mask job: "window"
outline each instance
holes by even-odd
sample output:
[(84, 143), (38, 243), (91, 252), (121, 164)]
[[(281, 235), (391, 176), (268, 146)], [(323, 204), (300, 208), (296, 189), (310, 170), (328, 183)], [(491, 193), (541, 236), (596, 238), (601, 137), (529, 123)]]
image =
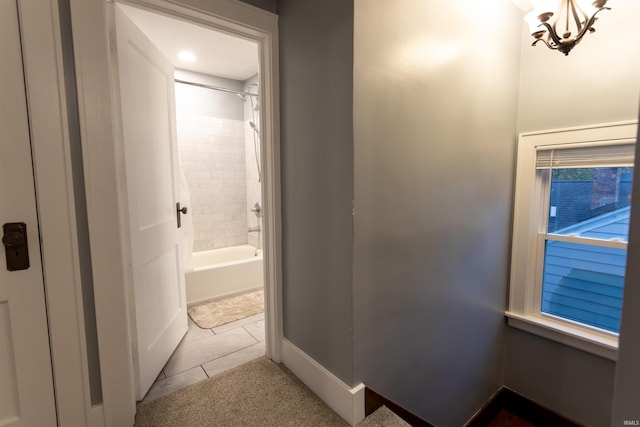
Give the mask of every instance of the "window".
[(520, 135), (518, 148), (509, 310), (506, 314), (511, 325), (615, 360), (620, 322), (626, 260), (637, 123), (621, 123), (612, 125)]

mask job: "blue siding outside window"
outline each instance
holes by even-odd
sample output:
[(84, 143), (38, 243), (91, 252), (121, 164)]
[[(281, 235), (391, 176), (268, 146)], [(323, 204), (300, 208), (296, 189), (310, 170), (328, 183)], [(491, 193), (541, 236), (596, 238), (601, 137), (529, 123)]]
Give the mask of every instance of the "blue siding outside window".
[(547, 241), (545, 255), (541, 312), (576, 321), (613, 332), (619, 332), (626, 261), (626, 250), (558, 241)]
[[(553, 170), (549, 198), (549, 211), (543, 268), (541, 312), (553, 315), (616, 333), (619, 333), (626, 262), (626, 249), (605, 246), (604, 241), (627, 242), (629, 225), (632, 181), (632, 167), (597, 167), (593, 168), (559, 168)], [(595, 242), (563, 241), (554, 239), (554, 235), (599, 240), (602, 244)]]

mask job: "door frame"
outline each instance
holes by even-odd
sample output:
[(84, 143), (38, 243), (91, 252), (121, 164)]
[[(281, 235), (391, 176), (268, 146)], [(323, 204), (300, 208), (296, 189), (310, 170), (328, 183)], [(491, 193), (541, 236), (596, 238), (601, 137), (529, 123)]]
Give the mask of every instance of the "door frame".
[(78, 166), (79, 141), (74, 133), (74, 102), (69, 96), (74, 92), (69, 90), (73, 82), (71, 55), (70, 30), (67, 26), (68, 16), (64, 1), (52, 0), (18, 0), (24, 72), (38, 215), (39, 233), (46, 300), (57, 417), (59, 425), (84, 425), (93, 427), (104, 426), (102, 404), (92, 405), (83, 303), (83, 273), (86, 267), (80, 258), (82, 233), (78, 225), (77, 209), (82, 210), (83, 196), (77, 190), (81, 184), (73, 170)]
[[(109, 10), (114, 6), (112, 0), (70, 0), (80, 122), (94, 286), (105, 425), (133, 425), (135, 407), (130, 329), (129, 303), (130, 299), (130, 258), (126, 199), (123, 195), (124, 169), (120, 124), (118, 119), (119, 99), (114, 80), (113, 21)], [(278, 363), (281, 359), (282, 325), (282, 302), (279, 121), (278, 35), (277, 15), (235, 0), (130, 0), (121, 2), (254, 41), (258, 44), (262, 106), (261, 110), (263, 166), (264, 237), (266, 356)]]

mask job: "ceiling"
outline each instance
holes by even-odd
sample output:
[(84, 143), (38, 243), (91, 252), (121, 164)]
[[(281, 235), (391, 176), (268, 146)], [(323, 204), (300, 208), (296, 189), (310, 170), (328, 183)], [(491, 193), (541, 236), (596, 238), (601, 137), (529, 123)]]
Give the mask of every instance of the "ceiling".
[(512, 0), (514, 4), (524, 11), (527, 12), (534, 8), (531, 0)]
[[(258, 51), (256, 43), (162, 15), (122, 4), (118, 4), (126, 14), (164, 54), (173, 64), (175, 68), (192, 71), (215, 76), (244, 81), (258, 73)], [(186, 62), (179, 59), (178, 54), (184, 51), (191, 52), (198, 58), (193, 62)], [(511, 0), (524, 11), (531, 9), (531, 0)]]
[[(173, 64), (175, 68), (226, 78), (243, 81), (254, 75), (258, 72), (258, 52), (257, 43), (228, 35), (196, 25), (133, 7), (119, 4), (123, 11), (164, 54)], [(178, 53), (185, 51), (193, 53), (197, 59), (192, 62), (181, 61), (178, 57)]]

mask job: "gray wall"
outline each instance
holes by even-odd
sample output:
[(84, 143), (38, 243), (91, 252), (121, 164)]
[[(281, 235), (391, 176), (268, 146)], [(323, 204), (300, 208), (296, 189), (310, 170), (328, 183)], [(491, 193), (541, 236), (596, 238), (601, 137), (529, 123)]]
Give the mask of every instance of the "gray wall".
[[(510, 224), (515, 112), (519, 131), (526, 131), (636, 119), (639, 82), (638, 5), (634, 0), (610, 1), (613, 11), (602, 13), (597, 32), (588, 36), (568, 57), (539, 46), (533, 49), (526, 27), (522, 32), (521, 85), (517, 88), (519, 50), (506, 38), (488, 34), (491, 28), (471, 27), (462, 2), (358, 0), (356, 20), (355, 97), (355, 191), (356, 205), (354, 277), (355, 381), (361, 381), (437, 425), (460, 425), (504, 382), (521, 393), (588, 425), (607, 425), (611, 410), (615, 363), (511, 328), (506, 328), (506, 360), (501, 360)], [(351, 378), (350, 226), (347, 216), (351, 187), (349, 40), (352, 1), (317, 5), (312, 1), (279, 0), (280, 14), (285, 306), (285, 336), (347, 382)], [(627, 314), (623, 324), (623, 343), (614, 411), (618, 417), (640, 417), (627, 411), (637, 402), (637, 344), (633, 314)], [(508, 14), (510, 28), (499, 26), (502, 35), (519, 31), (520, 19), (503, 1), (502, 11), (480, 16), (498, 21)], [(440, 182), (453, 176), (454, 185), (441, 189)], [(631, 268), (628, 281), (640, 274)], [(627, 291), (625, 314), (631, 301)]]
[(98, 345), (91, 257), (83, 166), (78, 107), (76, 90), (73, 47), (72, 43), (69, 0), (61, 0), (58, 2), (59, 12), (61, 40), (65, 82), (68, 124), (69, 138), (69, 150), (73, 180), (73, 191), (75, 206), (75, 214), (78, 250), (78, 261), (81, 278), (84, 323), (91, 404), (96, 405), (102, 403), (102, 395), (100, 365)]
[[(640, 88), (640, 29), (640, 3), (634, 0), (618, 0), (609, 4), (613, 10), (601, 12), (595, 33), (586, 35), (582, 42), (567, 57), (542, 46), (530, 47), (531, 37), (526, 28), (522, 34), (522, 58), (518, 126), (519, 132), (532, 131), (637, 119)], [(525, 332), (509, 328), (506, 355), (505, 384), (528, 397), (565, 415), (589, 426), (609, 425), (613, 398), (615, 363), (566, 346), (545, 340)], [(634, 265), (633, 253), (629, 253), (628, 264)], [(634, 283), (630, 278), (626, 283)]]
[[(638, 386), (640, 382), (640, 335), (639, 331), (640, 319), (640, 289), (637, 285), (640, 281), (640, 262), (628, 262), (626, 275), (627, 283), (636, 285), (625, 288), (621, 332), (621, 338), (618, 361), (616, 369), (616, 379), (614, 392), (613, 413), (611, 426), (623, 426), (625, 420), (635, 421), (640, 419), (640, 392)], [(640, 260), (640, 209), (634, 207), (632, 211), (628, 255), (629, 259)], [(640, 200), (640, 185), (634, 185), (633, 200)], [(635, 168), (634, 182), (640, 182), (640, 168)], [(636, 145), (636, 159), (640, 159), (640, 145)], [(640, 129), (637, 137), (640, 141)]]
[(284, 331), (285, 337), (345, 382), (350, 384), (353, 378), (352, 305), (352, 209), (353, 187), (353, 126), (352, 122), (353, 72), (353, 2), (349, 0), (279, 0), (278, 4), (280, 48), (282, 211), (283, 255)]
[(615, 369), (615, 362), (600, 357), (553, 341), (508, 327), (507, 352), (505, 372), (505, 385), (537, 402), (587, 426), (608, 426), (611, 412)]
[[(440, 426), (461, 426), (503, 385), (504, 308), (506, 299), (510, 240), (520, 46), (520, 37), (508, 38), (504, 34), (520, 34), (522, 14), (511, 2), (498, 0), (485, 2), (420, 0), (393, 2), (385, 0), (356, 0), (354, 82), (355, 184), (354, 255), (354, 322), (356, 379), (433, 424)], [(478, 13), (488, 21), (478, 20)]]
[(241, 0), (241, 1), (274, 13), (277, 12), (277, 0)]

